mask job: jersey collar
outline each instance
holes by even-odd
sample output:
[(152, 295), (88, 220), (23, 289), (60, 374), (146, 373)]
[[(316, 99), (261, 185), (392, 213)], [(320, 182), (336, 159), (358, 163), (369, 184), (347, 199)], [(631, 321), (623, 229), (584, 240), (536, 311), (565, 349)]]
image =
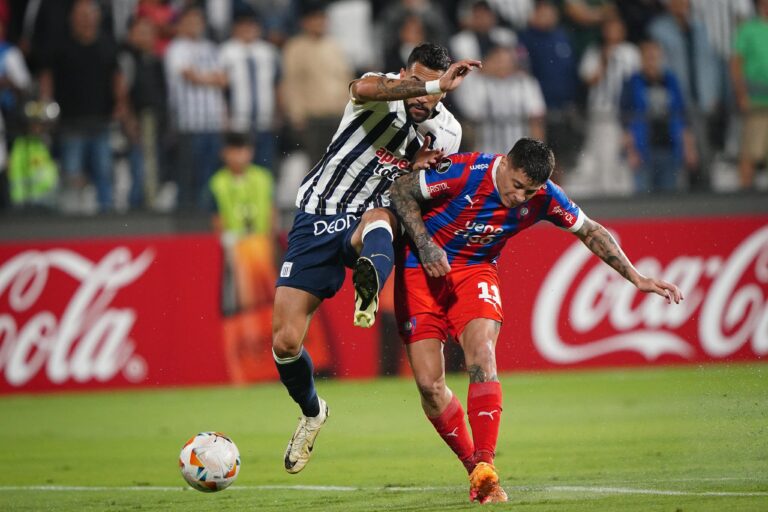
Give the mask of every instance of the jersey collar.
[(496, 190), (497, 194), (500, 194), (497, 184), (497, 170), (501, 160), (501, 155), (497, 155), (494, 161), (493, 162), (491, 171), (494, 188)]

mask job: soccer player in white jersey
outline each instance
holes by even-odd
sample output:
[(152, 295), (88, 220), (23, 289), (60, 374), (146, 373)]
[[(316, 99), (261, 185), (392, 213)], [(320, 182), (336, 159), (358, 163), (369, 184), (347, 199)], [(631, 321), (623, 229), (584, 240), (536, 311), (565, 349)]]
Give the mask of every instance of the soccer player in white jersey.
[(311, 359), (303, 344), (311, 316), (324, 299), (331, 297), (342, 287), (346, 267), (355, 266), (356, 324), (369, 327), (373, 322), (380, 287), (391, 272), (394, 258), (392, 244), (395, 215), (385, 208), (389, 203), (387, 191), (396, 178), (412, 170), (434, 165), (443, 153), (457, 151), (461, 135), (460, 125), (440, 102), (444, 94), (458, 87), (467, 73), (481, 65), (478, 61), (464, 60), (451, 64), (447, 51), (441, 46), (425, 42), (413, 50), (405, 68), (398, 74), (367, 74), (350, 84), (350, 99), (339, 127), (324, 155), (303, 180), (297, 199), (297, 211), (277, 285), (273, 315), (273, 353), (281, 381), (303, 412), (299, 424), (285, 452), (284, 465), (289, 474), (301, 471), (308, 461), (317, 435), (328, 416), (328, 406), (316, 393)]

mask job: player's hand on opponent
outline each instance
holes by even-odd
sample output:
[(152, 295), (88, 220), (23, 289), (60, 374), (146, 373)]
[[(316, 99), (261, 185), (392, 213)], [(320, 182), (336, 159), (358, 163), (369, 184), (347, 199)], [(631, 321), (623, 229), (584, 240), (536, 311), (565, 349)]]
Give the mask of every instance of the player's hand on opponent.
[(430, 136), (426, 135), (421, 147), (416, 153), (412, 162), (411, 167), (412, 171), (418, 171), (431, 168), (435, 168), (444, 156), (444, 151), (441, 149), (431, 149), (430, 146), (432, 140)]
[(445, 251), (442, 249), (429, 238), (424, 243), (417, 245), (418, 250), (421, 263), (427, 274), (431, 277), (441, 277), (446, 275), (451, 269)]
[(440, 89), (444, 92), (448, 92), (456, 89), (470, 72), (475, 69), (482, 69), (482, 64), (479, 60), (464, 59), (453, 63), (439, 79)]
[(641, 291), (648, 293), (655, 293), (665, 298), (670, 305), (673, 301), (678, 305), (684, 298), (682, 292), (677, 286), (671, 283), (658, 279), (651, 278), (642, 276), (637, 282), (636, 287)]

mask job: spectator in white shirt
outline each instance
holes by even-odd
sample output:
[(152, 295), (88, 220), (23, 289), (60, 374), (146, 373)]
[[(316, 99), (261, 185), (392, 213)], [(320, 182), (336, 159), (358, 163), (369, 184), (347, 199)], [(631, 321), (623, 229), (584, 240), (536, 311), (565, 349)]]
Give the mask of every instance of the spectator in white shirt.
[(516, 49), (501, 46), (490, 49), (485, 60), (482, 73), (473, 73), (467, 76), (462, 86), (453, 93), (455, 102), (466, 119), (470, 121), (474, 128), (475, 140), (472, 150), (493, 153), (504, 150), (500, 148), (511, 147), (520, 137), (531, 137), (542, 140), (546, 138), (543, 120), (546, 113), (545, 103), (539, 83), (530, 75), (519, 67)]
[(514, 47), (517, 42), (517, 37), (513, 31), (499, 25), (496, 13), (487, 1), (480, 0), (473, 3), (468, 17), (466, 29), (451, 37), (449, 47), (453, 58), (457, 60), (464, 59), (474, 59), (479, 60), (484, 59), (487, 53), (493, 48), (500, 46)]
[(274, 127), (275, 117), (275, 107), (277, 99), (276, 88), (280, 76), (279, 67), (280, 57), (277, 48), (271, 43), (261, 39), (261, 24), (253, 11), (242, 11), (235, 16), (232, 37), (221, 46), (220, 62), (228, 77), (229, 91), (229, 99), (230, 129), (237, 132), (250, 134), (255, 156), (255, 163), (269, 169), (273, 169), (273, 164), (275, 141)]
[(204, 38), (205, 22), (202, 12), (199, 8), (189, 8), (181, 14), (178, 24), (178, 34), (168, 47), (165, 57), (165, 63), (169, 95), (169, 106), (171, 123), (176, 132), (177, 146), (177, 161), (174, 178), (178, 186), (178, 207), (185, 209), (196, 207), (207, 211), (208, 195), (206, 191), (206, 185), (218, 166), (218, 157), (220, 150), (220, 136), (225, 120), (225, 106), (223, 90), (227, 85), (227, 77), (220, 66), (217, 46)]
[(623, 132), (620, 120), (619, 105), (623, 83), (640, 67), (640, 53), (635, 45), (626, 41), (626, 32), (624, 23), (616, 16), (604, 22), (602, 26), (602, 44), (589, 46), (583, 56), (580, 64), (579, 73), (582, 80), (588, 87), (588, 126), (585, 146), (577, 173), (571, 179), (589, 182), (589, 194), (596, 194), (618, 195), (631, 193), (632, 188), (627, 169), (621, 165), (620, 156)]

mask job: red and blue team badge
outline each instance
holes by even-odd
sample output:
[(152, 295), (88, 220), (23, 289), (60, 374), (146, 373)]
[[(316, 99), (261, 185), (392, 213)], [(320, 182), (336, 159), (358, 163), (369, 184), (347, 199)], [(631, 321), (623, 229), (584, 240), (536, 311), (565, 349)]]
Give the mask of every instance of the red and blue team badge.
[(403, 323), (403, 331), (408, 334), (412, 334), (416, 327), (416, 319), (415, 317), (411, 317), (410, 319)]

